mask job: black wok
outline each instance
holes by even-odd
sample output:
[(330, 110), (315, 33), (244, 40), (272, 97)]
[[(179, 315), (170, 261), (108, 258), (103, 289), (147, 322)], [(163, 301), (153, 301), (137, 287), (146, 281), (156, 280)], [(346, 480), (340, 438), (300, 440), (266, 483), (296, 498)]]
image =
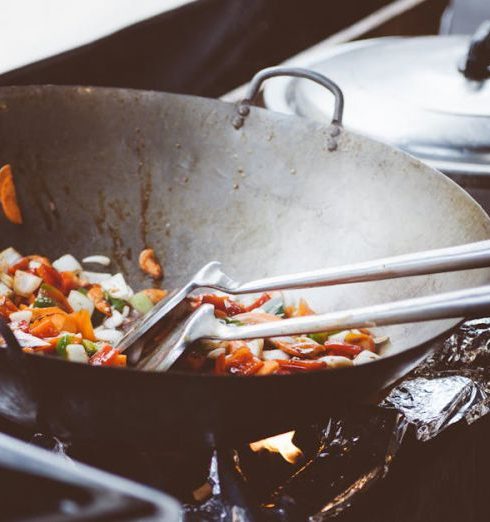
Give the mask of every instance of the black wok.
[[(144, 246), (153, 246), (164, 263), (167, 275), (165, 287), (174, 288), (206, 262), (220, 258), (228, 272), (242, 278), (254, 278), (489, 238), (490, 220), (476, 202), (445, 176), (391, 147), (332, 126), (254, 108), (238, 123), (236, 107), (218, 101), (163, 93), (98, 88), (45, 86), (0, 88), (0, 163), (11, 163), (26, 224), (19, 227), (0, 221), (1, 247), (13, 246), (23, 253), (40, 253), (53, 257), (70, 252), (79, 258), (95, 253), (108, 254), (135, 289), (151, 286), (137, 267), (137, 255)], [(284, 431), (302, 422), (326, 417), (336, 407), (365, 399), (403, 375), (427, 354), (434, 338), (452, 328), (456, 320), (386, 328), (392, 340), (382, 360), (359, 367), (300, 375), (247, 378), (165, 373), (144, 373), (135, 370), (91, 367), (31, 354), (9, 359), (7, 350), (0, 350), (0, 414), (12, 420), (66, 437), (162, 445), (234, 443)], [(490, 280), (488, 269), (466, 272), (308, 291), (307, 297), (315, 309), (325, 311), (481, 284)]]

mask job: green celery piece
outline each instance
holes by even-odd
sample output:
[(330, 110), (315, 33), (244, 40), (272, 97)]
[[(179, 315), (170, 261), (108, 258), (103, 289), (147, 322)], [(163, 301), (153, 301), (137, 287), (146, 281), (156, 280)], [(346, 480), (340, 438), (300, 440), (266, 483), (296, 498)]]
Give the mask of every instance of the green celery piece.
[(306, 336), (320, 344), (323, 344), (328, 340), (329, 336), (339, 333), (342, 330), (337, 330), (333, 331), (323, 332), (309, 334)]
[(135, 294), (129, 298), (129, 302), (133, 308), (142, 314), (146, 314), (148, 312), (152, 309), (154, 305), (150, 298), (142, 292), (140, 292)]
[(59, 339), (55, 349), (56, 349), (57, 354), (65, 358), (67, 357), (66, 347), (71, 343), (72, 337), (73, 336), (65, 335)]
[(83, 347), (84, 347), (86, 352), (89, 357), (93, 355), (98, 352), (97, 346), (95, 343), (89, 340), (83, 338), (82, 343)]

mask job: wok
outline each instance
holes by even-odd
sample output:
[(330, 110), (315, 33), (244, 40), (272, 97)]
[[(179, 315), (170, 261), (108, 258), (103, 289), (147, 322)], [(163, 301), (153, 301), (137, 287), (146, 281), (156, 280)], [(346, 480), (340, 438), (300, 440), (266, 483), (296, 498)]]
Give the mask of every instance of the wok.
[[(135, 289), (152, 285), (137, 268), (137, 255), (146, 245), (155, 248), (165, 267), (167, 288), (175, 288), (207, 261), (219, 258), (228, 272), (242, 279), (310, 269), (490, 238), (490, 221), (477, 202), (445, 176), (399, 150), (341, 128), (342, 99), (340, 91), (321, 77), (312, 77), (336, 93), (336, 120), (330, 125), (251, 107), (249, 100), (238, 107), (215, 100), (173, 94), (106, 88), (42, 86), (0, 88), (0, 163), (11, 162), (26, 223), (22, 227), (0, 222), (2, 248), (13, 244), (22, 253), (44, 253), (52, 258), (68, 252), (79, 258), (95, 253), (108, 254)], [(391, 339), (382, 360), (353, 368), (288, 376), (246, 377), (191, 375), (172, 371), (164, 374), (80, 365), (52, 358), (25, 354), (17, 358), (7, 358), (8, 350), (0, 350), (0, 414), (12, 420), (67, 438), (173, 446), (184, 444), (232, 444), (284, 431), (302, 422), (318, 420), (354, 401), (363, 401), (413, 368), (430, 351), (434, 340), (458, 322), (449, 320), (385, 328)], [(302, 291), (314, 309), (322, 312), (478, 285), (490, 281), (489, 269)], [(267, 71), (253, 81), (250, 98), (258, 91), (261, 81), (275, 72)]]

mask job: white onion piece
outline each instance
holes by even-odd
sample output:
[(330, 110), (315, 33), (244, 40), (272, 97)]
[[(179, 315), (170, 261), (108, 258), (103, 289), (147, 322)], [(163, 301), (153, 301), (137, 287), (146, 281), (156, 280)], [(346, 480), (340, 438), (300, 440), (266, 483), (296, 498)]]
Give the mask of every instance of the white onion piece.
[(113, 329), (117, 328), (123, 324), (124, 320), (124, 316), (117, 310), (113, 308), (112, 309), (112, 315), (103, 321), (104, 328)]
[(11, 288), (6, 285), (2, 282), (0, 282), (0, 297), (7, 297), (11, 296), (13, 292)]
[(262, 353), (262, 359), (267, 360), (275, 360), (273, 359), (282, 360), (289, 360), (290, 356), (281, 350), (264, 350)]
[(132, 296), (133, 292), (131, 288), (126, 284), (124, 277), (121, 273), (117, 273), (110, 278), (105, 280), (100, 283), (103, 289), (112, 297), (125, 300)]
[(9, 316), (9, 318), (11, 322), (19, 322), (24, 321), (28, 323), (30, 323), (33, 314), (32, 311), (28, 310), (20, 310), (22, 311), (12, 312)]
[(76, 258), (69, 254), (67, 254), (62, 256), (53, 262), (52, 265), (57, 271), (62, 272), (69, 271), (74, 272), (78, 272), (82, 271), (82, 267)]
[(247, 345), (249, 348), (252, 354), (256, 357), (261, 358), (263, 350), (264, 343), (264, 339), (256, 339), (251, 341), (247, 341)]
[(13, 277), (6, 273), (0, 272), (0, 281), (5, 285), (10, 288), (14, 287), (13, 286)]
[(101, 327), (97, 327), (94, 332), (96, 337), (98, 341), (104, 341), (108, 343), (113, 347), (117, 345), (123, 337), (123, 333), (117, 330), (113, 329), (109, 329)]
[(30, 334), (24, 332), (20, 330), (16, 330), (13, 332), (21, 347), (36, 347), (47, 346), (50, 344), (45, 341)]
[(352, 360), (346, 357), (340, 356), (335, 356), (324, 356), (317, 359), (319, 361), (325, 362), (329, 368), (333, 368), (348, 367), (353, 365)]
[(27, 297), (37, 290), (42, 283), (42, 279), (30, 273), (20, 270), (15, 271), (13, 287), (15, 292), (16, 293), (24, 297)]
[(361, 352), (354, 358), (353, 363), (354, 365), (358, 365), (368, 363), (380, 358), (377, 354), (368, 350), (364, 350)]
[(83, 271), (80, 274), (80, 278), (85, 281), (89, 284), (99, 284), (106, 280), (110, 279), (112, 274), (108, 273), (84, 271)]
[(346, 335), (350, 333), (350, 330), (346, 330), (330, 335), (328, 337), (328, 342), (344, 342)]
[(0, 267), (4, 266), (8, 267), (13, 265), (19, 261), (22, 257), (14, 248), (10, 247), (0, 252)]
[(109, 257), (101, 255), (93, 255), (83, 258), (82, 261), (84, 263), (92, 263), (99, 264), (104, 266), (108, 266), (112, 263)]
[(216, 359), (222, 355), (226, 354), (226, 349), (221, 347), (217, 348), (214, 348), (216, 349), (210, 351), (207, 355), (207, 357), (214, 360), (215, 359)]
[(88, 363), (89, 358), (84, 348), (81, 344), (68, 344), (66, 347), (66, 352), (68, 360), (72, 362), (84, 363)]
[(126, 305), (123, 308), (122, 314), (124, 318), (128, 317), (128, 316), (130, 312), (130, 307)]
[(67, 299), (70, 305), (75, 312), (82, 310), (87, 310), (91, 316), (94, 309), (94, 304), (91, 299), (86, 296), (80, 292), (75, 290), (71, 290), (69, 295)]
[(30, 260), (28, 265), (29, 269), (34, 270), (40, 267), (42, 264), (41, 262), (34, 260)]

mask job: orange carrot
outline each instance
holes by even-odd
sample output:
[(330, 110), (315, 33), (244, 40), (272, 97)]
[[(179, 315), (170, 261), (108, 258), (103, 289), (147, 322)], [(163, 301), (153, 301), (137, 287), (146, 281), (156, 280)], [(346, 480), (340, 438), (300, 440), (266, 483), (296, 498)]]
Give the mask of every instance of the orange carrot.
[(8, 164), (0, 168), (0, 200), (3, 211), (8, 220), (15, 224), (22, 224), (22, 215), (17, 200), (15, 187), (10, 165)]

